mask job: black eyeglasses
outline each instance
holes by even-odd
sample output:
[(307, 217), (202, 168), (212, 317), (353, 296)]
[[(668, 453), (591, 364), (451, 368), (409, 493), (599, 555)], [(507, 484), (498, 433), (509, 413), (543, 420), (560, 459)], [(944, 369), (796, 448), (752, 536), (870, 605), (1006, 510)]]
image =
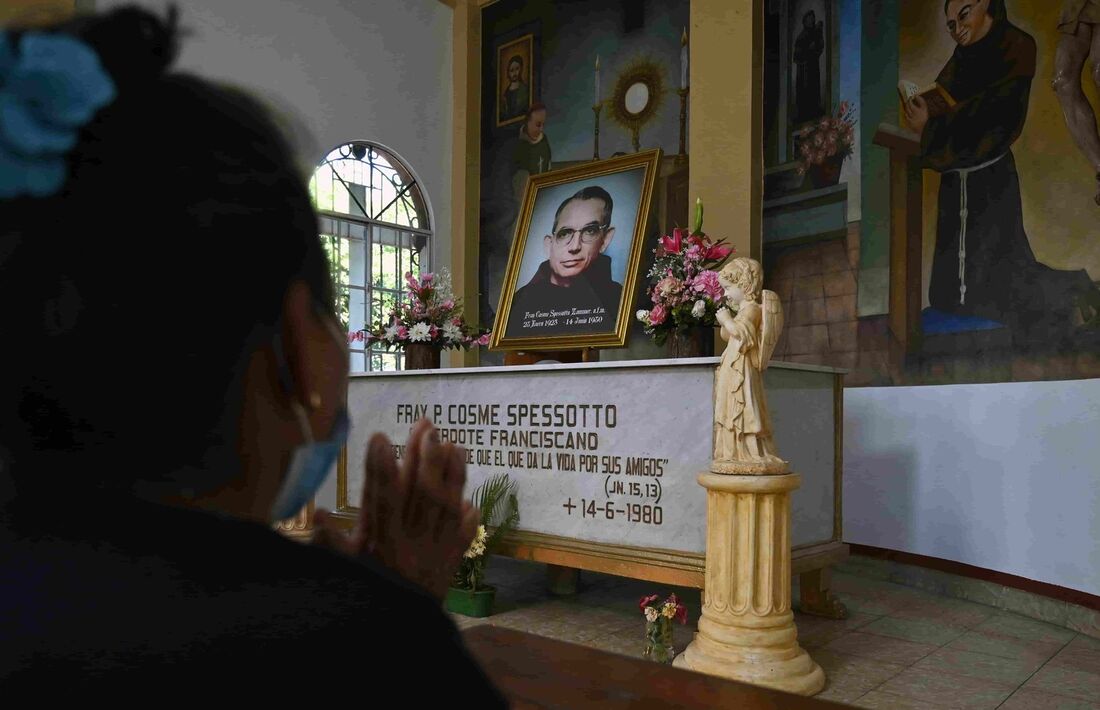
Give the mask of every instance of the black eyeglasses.
[[(601, 225), (594, 222), (581, 228), (579, 231), (581, 241), (586, 244), (590, 244), (596, 241), (608, 228), (609, 224)], [(571, 228), (560, 228), (553, 236), (556, 243), (560, 245), (570, 243), (578, 231)]]

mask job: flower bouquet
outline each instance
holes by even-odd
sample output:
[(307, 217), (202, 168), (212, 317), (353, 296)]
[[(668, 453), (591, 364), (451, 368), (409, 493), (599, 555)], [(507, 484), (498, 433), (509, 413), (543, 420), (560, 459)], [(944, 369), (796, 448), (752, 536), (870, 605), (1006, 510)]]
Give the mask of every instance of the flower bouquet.
[(480, 510), (482, 522), (473, 540), (463, 555), (463, 560), (451, 584), (446, 600), (448, 610), (469, 616), (480, 617), (490, 616), (495, 589), (484, 584), (485, 568), (488, 556), (495, 550), (504, 536), (518, 524), (519, 514), (515, 482), (506, 474), (499, 474), (488, 479), (474, 491), (473, 502)]
[(438, 366), (442, 349), (466, 349), (478, 345), (488, 345), (490, 336), (488, 331), (468, 325), (463, 314), (461, 301), (454, 298), (449, 277), (445, 271), (438, 274), (426, 273), (416, 277), (408, 271), (404, 276), (407, 284), (406, 294), (389, 313), (384, 321), (366, 332), (366, 340), (388, 349), (400, 349), (406, 352), (406, 369), (421, 369)]
[(674, 619), (684, 625), (687, 621), (687, 609), (678, 599), (675, 594), (671, 594), (663, 603), (657, 604), (658, 594), (643, 597), (639, 602), (639, 608), (645, 616), (646, 624), (644, 657), (660, 663), (671, 663), (675, 654), (672, 635), (672, 623)]
[(855, 137), (854, 128), (856, 122), (854, 108), (846, 101), (840, 104), (835, 115), (823, 117), (818, 121), (799, 130), (794, 134), (798, 142), (799, 165), (797, 171), (800, 176), (809, 173), (815, 187), (824, 187), (836, 184), (839, 179), (840, 171), (844, 160), (853, 154)]
[(671, 336), (673, 356), (702, 355), (706, 352), (684, 352), (680, 344), (695, 337), (704, 347), (708, 344), (713, 348), (713, 336), (710, 329), (717, 325), (716, 313), (724, 300), (724, 291), (718, 279), (717, 269), (734, 251), (733, 247), (714, 241), (702, 231), (703, 209), (701, 201), (697, 201), (694, 230), (689, 233), (687, 229), (675, 228), (670, 236), (662, 236), (655, 251), (655, 263), (648, 273), (649, 291), (652, 307), (648, 310), (639, 310), (635, 317), (644, 324), (646, 334), (652, 336), (658, 345), (664, 345)]

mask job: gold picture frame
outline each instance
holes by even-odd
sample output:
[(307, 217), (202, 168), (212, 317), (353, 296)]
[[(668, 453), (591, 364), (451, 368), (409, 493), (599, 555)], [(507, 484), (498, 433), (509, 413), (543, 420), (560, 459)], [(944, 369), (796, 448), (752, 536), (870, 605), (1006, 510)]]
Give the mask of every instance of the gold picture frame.
[[(554, 351), (600, 347), (624, 347), (631, 319), (631, 301), (637, 280), (648, 218), (661, 156), (660, 148), (529, 176), (514, 235), (493, 328), (490, 350)], [(581, 236), (572, 237), (567, 244), (580, 255), (573, 262), (551, 257), (552, 236), (560, 211), (577, 198), (580, 190), (602, 189), (612, 202), (606, 211), (611, 216), (597, 240), (599, 253), (581, 247)], [(578, 291), (569, 293), (565, 302), (556, 300), (569, 289), (555, 289), (546, 285), (563, 278), (562, 269), (572, 269), (580, 262), (583, 270), (568, 277), (594, 294), (612, 294), (619, 287), (615, 311), (597, 295), (587, 309)], [(512, 317), (517, 294), (524, 312)], [(536, 311), (530, 307), (537, 292), (540, 306)], [(521, 275), (527, 280), (517, 288)], [(610, 279), (610, 287), (601, 288)]]
[[(531, 105), (535, 102), (534, 69), (534, 34), (528, 34), (502, 44), (497, 49), (497, 62), (495, 87), (496, 99), (496, 124), (498, 128), (523, 121)], [(510, 64), (518, 59), (520, 90), (518, 102), (506, 99), (511, 82), (509, 75)], [(509, 102), (517, 105), (508, 106)]]

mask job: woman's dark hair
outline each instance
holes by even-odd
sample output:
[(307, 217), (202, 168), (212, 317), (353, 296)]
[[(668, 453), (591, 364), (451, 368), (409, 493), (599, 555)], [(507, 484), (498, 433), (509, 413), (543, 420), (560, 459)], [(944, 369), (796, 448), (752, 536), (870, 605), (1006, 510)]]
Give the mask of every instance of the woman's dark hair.
[[(275, 336), (288, 284), (303, 279), (322, 308), (332, 309), (332, 287), (305, 178), (299, 173), (290, 144), (265, 106), (240, 91), (172, 70), (179, 42), (174, 10), (165, 21), (141, 9), (125, 8), (33, 31), (71, 34), (92, 46), (117, 87), (117, 98), (83, 128), (69, 158), (69, 176), (62, 190), (52, 197), (0, 200), (0, 329), (5, 343), (0, 382), (0, 477), (10, 473), (21, 488), (39, 476), (60, 489), (79, 482), (128, 487), (139, 482), (187, 491), (220, 485), (236, 474), (242, 373), (250, 354)], [(214, 479), (196, 480), (197, 470), (217, 471)]]

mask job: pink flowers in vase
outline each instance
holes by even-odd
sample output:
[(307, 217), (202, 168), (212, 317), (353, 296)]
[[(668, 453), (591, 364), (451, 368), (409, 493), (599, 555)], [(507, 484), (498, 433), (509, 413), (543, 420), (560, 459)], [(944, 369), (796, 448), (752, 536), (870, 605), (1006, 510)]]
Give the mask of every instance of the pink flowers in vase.
[(675, 594), (671, 594), (663, 603), (658, 602), (659, 596), (655, 594), (641, 598), (638, 605), (646, 620), (644, 657), (659, 663), (672, 663), (675, 654), (671, 624), (673, 620), (685, 625), (687, 621), (687, 609), (678, 599)]
[(673, 331), (701, 327), (712, 327), (717, 324), (716, 313), (724, 298), (724, 292), (718, 280), (717, 268), (734, 252), (733, 247), (714, 241), (702, 231), (703, 204), (697, 200), (695, 226), (690, 234), (687, 229), (677, 228), (669, 235), (661, 237), (655, 251), (655, 262), (649, 273), (651, 308), (637, 311), (636, 318), (644, 324), (646, 334), (652, 336), (657, 344), (662, 345)]
[(488, 331), (469, 325), (463, 316), (461, 301), (454, 298), (450, 281), (446, 273), (425, 273), (417, 277), (408, 271), (404, 276), (407, 285), (405, 296), (387, 316), (385, 320), (372, 329), (364, 330), (366, 340), (390, 348), (403, 349), (411, 344), (420, 343), (443, 349), (453, 349), (489, 345), (490, 336)]
[(681, 624), (687, 624), (687, 609), (678, 599), (674, 592), (662, 603), (657, 603), (660, 596), (653, 594), (642, 598), (639, 602), (639, 610), (644, 614), (647, 622), (654, 622), (663, 617), (670, 620), (675, 620)]
[(835, 115), (823, 117), (815, 123), (805, 127), (795, 133), (798, 143), (799, 166), (797, 170), (801, 176), (809, 171), (811, 167), (831, 161), (842, 162), (853, 153), (855, 137), (854, 130), (856, 121), (854, 110), (849, 102), (845, 101), (840, 103)]

